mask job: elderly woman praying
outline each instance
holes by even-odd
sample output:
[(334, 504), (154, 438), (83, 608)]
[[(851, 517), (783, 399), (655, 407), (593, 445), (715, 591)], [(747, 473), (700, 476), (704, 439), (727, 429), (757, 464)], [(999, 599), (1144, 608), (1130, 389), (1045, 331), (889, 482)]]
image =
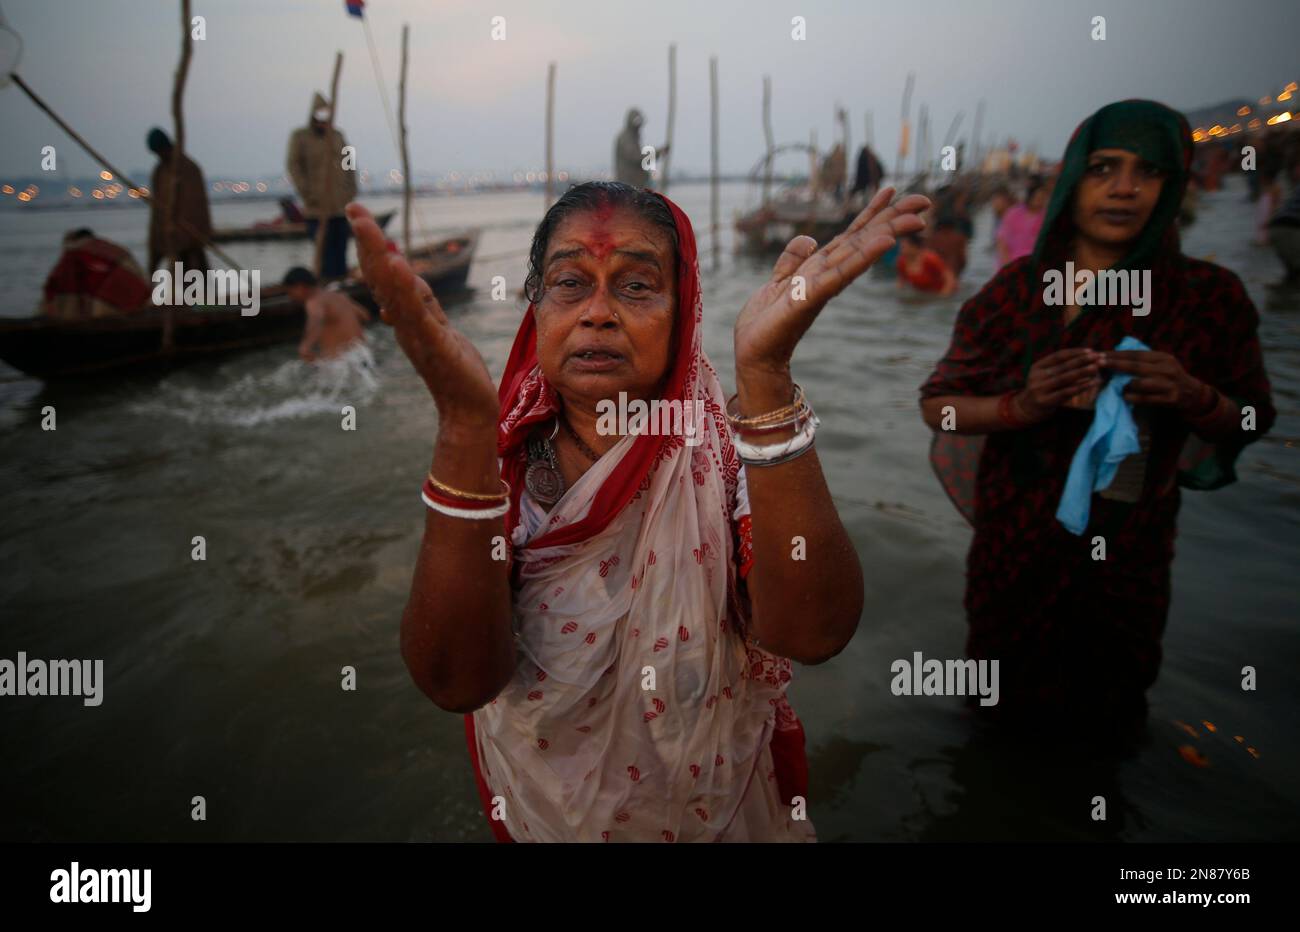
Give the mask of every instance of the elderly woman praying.
[[(864, 598), (858, 556), (836, 512), (812, 442), (819, 422), (790, 374), (792, 352), (824, 306), (905, 234), (921, 228), (926, 199), (882, 190), (842, 234), (820, 248), (806, 235), (793, 239), (734, 323), (736, 394), (729, 401), (701, 345), (702, 301), (694, 232), (687, 216), (665, 196), (614, 182), (576, 185), (548, 210), (533, 239), (525, 292), (529, 300), (498, 390), (481, 357), (361, 206), (349, 206), (363, 272), (402, 348), (433, 395), (439, 421), (431, 469), (422, 488), (427, 523), (401, 628), (402, 654), (417, 685), (439, 708), (464, 714), (471, 761), (493, 833), (502, 841), (803, 841), (816, 837), (796, 797), (807, 795), (803, 729), (786, 699), (793, 661), (818, 664), (842, 651), (856, 629)], [(617, 400), (676, 402), (703, 415), (668, 437), (633, 421), (624, 435), (610, 434), (598, 410)], [(793, 559), (799, 537), (807, 559)]]

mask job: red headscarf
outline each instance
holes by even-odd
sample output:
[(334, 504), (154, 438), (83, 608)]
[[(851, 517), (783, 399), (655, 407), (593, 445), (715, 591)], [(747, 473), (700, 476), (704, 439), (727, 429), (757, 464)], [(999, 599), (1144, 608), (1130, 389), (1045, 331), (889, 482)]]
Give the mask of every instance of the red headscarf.
[[(535, 303), (530, 303), (516, 336), (499, 388), (498, 454), (502, 459), (502, 476), (512, 489), (506, 528), (512, 532), (519, 520), (520, 500), (526, 466), (526, 439), (533, 425), (546, 420), (560, 410), (561, 401), (538, 365)], [(698, 378), (701, 305), (696, 243), (690, 219), (666, 196), (656, 193), (672, 213), (678, 240), (677, 293), (678, 316), (670, 349), (671, 368), (661, 398), (666, 401), (693, 399)], [(586, 518), (569, 525), (556, 528), (527, 543), (530, 549), (577, 543), (598, 533), (637, 495), (665, 450), (683, 444), (682, 437), (658, 436), (649, 433), (639, 436), (613, 476), (602, 485)]]

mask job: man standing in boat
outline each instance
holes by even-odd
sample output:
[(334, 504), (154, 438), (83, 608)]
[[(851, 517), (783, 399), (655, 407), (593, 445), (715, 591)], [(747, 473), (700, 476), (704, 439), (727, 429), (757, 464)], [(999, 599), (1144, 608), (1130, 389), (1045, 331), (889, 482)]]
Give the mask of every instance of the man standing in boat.
[[(203, 245), (211, 238), (212, 228), (206, 184), (200, 167), (189, 157), (175, 150), (171, 140), (163, 130), (156, 127), (150, 130), (146, 140), (147, 146), (159, 159), (151, 178), (148, 246), (149, 256), (147, 272), (152, 273), (165, 260), (171, 259), (181, 263), (185, 270), (196, 269), (206, 272), (208, 265)], [(172, 202), (173, 192), (178, 202), (175, 217), (175, 229), (167, 232), (172, 219)]]
[(325, 279), (342, 278), (346, 273), (346, 254), (350, 227), (344, 215), (344, 207), (355, 198), (357, 191), (355, 168), (344, 168), (344, 148), (347, 144), (341, 132), (337, 128), (329, 126), (329, 103), (318, 93), (314, 96), (309, 124), (294, 131), (290, 136), (287, 158), (287, 169), (304, 208), (309, 238), (315, 240), (319, 223), (326, 222), (326, 228), (321, 273)]

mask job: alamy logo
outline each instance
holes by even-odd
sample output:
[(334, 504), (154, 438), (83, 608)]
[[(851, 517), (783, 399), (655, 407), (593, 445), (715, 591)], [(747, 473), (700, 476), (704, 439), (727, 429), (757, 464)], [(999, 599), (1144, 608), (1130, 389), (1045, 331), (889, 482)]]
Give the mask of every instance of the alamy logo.
[(99, 706), (103, 699), (103, 660), (28, 660), (25, 652), (18, 652), (16, 661), (0, 658), (0, 696), (82, 696), (84, 706)]
[(1097, 272), (1087, 269), (1076, 270), (1073, 261), (1066, 261), (1065, 270), (1049, 269), (1044, 272), (1044, 304), (1048, 306), (1064, 306), (1071, 301), (1076, 307), (1099, 306), (1131, 306), (1133, 316), (1147, 316), (1150, 312), (1151, 270), (1104, 270)]
[(895, 675), (891, 683), (891, 691), (897, 696), (931, 695), (942, 696), (980, 695), (981, 706), (993, 706), (999, 702), (999, 660), (953, 660), (923, 659), (921, 651), (915, 651), (912, 660), (898, 659), (892, 663), (890, 669)]
[(79, 862), (72, 861), (69, 869), (55, 869), (50, 876), (51, 881), (50, 900), (55, 903), (131, 903), (134, 912), (148, 912), (151, 906), (151, 869), (104, 869), (80, 868)]
[(182, 263), (176, 262), (172, 270), (162, 268), (153, 272), (152, 279), (155, 286), (152, 296), (153, 305), (217, 306), (238, 305), (241, 309), (241, 316), (256, 316), (260, 310), (260, 270), (214, 270), (184, 269)]
[(619, 392), (618, 400), (604, 399), (597, 402), (597, 433), (603, 436), (645, 435), (664, 436), (683, 436), (687, 446), (693, 447), (703, 442), (705, 412), (703, 402), (655, 399), (649, 402), (639, 399), (629, 401), (626, 392)]

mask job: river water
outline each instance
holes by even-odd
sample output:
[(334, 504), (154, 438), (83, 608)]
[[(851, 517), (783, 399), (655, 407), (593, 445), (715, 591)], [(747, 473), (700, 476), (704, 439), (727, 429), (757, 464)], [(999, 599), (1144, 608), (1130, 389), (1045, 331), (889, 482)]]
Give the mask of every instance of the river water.
[[(0, 514), (0, 658), (103, 658), (106, 684), (99, 708), (68, 698), (2, 698), (4, 810), (0, 838), (50, 840), (490, 840), (469, 769), (461, 718), (437, 710), (411, 684), (398, 653), (398, 626), (425, 517), (418, 495), (436, 425), (432, 402), (385, 328), (371, 330), (376, 375), (355, 367), (313, 372), (285, 344), (151, 378), (52, 386), (0, 371)], [(1275, 257), (1250, 243), (1252, 209), (1239, 186), (1206, 196), (1184, 248), (1236, 270), (1262, 311), (1262, 340), (1280, 414), (1275, 430), (1243, 455), (1238, 484), (1213, 493), (1185, 493), (1163, 665), (1143, 742), (1125, 757), (1097, 757), (1087, 733), (1062, 733), (1052, 748), (983, 732), (950, 697), (894, 697), (888, 687), (895, 658), (961, 656), (964, 642), (963, 571), (970, 534), (929, 470), (916, 390), (945, 348), (957, 306), (993, 273), (989, 215), (980, 215), (962, 290), (951, 299), (903, 300), (889, 280), (864, 276), (825, 310), (797, 353), (794, 370), (823, 421), (817, 449), (865, 570), (867, 602), (859, 632), (844, 653), (822, 666), (797, 669), (790, 696), (807, 729), (811, 776), (809, 811), (823, 841), (1016, 839), (1237, 840), (1300, 838), (1300, 652), (1296, 587), (1300, 548), (1300, 299), (1271, 300), (1264, 284), (1280, 275)], [(498, 194), (420, 201), (418, 233), (484, 228), (469, 294), (447, 308), (499, 376), (519, 319), (522, 258), (541, 206), (536, 195)], [(86, 225), (144, 255), (143, 210), (0, 211), (0, 253), (7, 258), (2, 313), (29, 314), (65, 229)], [(731, 255), (729, 233), (718, 269), (704, 248), (705, 347), (730, 385), (733, 315), (769, 272), (769, 263)], [(230, 252), (269, 281), (309, 258), (307, 245), (230, 245)], [(217, 225), (236, 225), (274, 214), (274, 203), (214, 205)], [(701, 231), (707, 226), (708, 187), (684, 185), (673, 193)], [(743, 185), (723, 187), (724, 219), (754, 196)], [(505, 276), (512, 300), (491, 300), (494, 275)], [(1242, 691), (1240, 669), (1256, 666), (1259, 689)], [(342, 405), (356, 407), (357, 430), (341, 430)], [(58, 430), (42, 431), (40, 410), (54, 405)], [(356, 691), (340, 689), (342, 667), (356, 668)], [(1107, 798), (1107, 821), (1090, 818), (1096, 795)], [(205, 797), (206, 821), (191, 819), (193, 797)], [(207, 560), (190, 558), (196, 535), (206, 538)]]

